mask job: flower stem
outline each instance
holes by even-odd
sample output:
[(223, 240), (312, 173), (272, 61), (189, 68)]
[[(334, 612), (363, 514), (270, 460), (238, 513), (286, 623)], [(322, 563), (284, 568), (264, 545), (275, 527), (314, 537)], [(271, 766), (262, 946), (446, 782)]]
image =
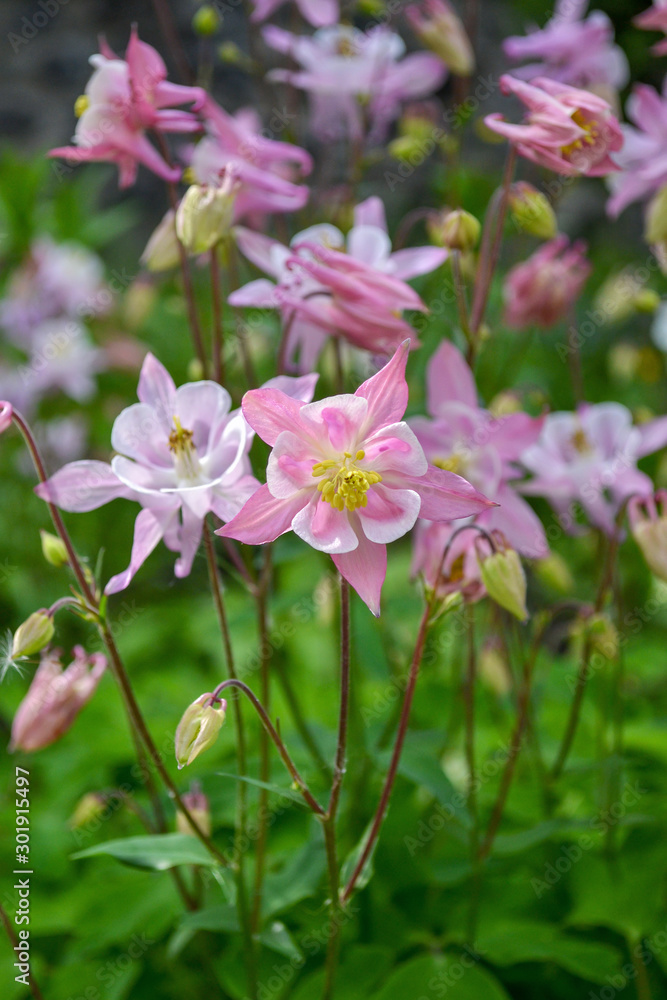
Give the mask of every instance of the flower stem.
[[(8, 915), (0, 903), (0, 918), (12, 946), (12, 949), (18, 953), (20, 949), (20, 944)], [(28, 980), (30, 987), (30, 992), (35, 1000), (44, 1000), (43, 995), (31, 971), (31, 962), (29, 962)]]
[(213, 366), (213, 379), (223, 386), (227, 375), (224, 355), (224, 340), (223, 317), (220, 283), (220, 271), (218, 257), (218, 249), (215, 245), (210, 252), (210, 269), (213, 317), (212, 356)]
[[(264, 549), (264, 561), (258, 589), (256, 594), (260, 653), (260, 670), (261, 700), (266, 710), (270, 713), (270, 682), (269, 669), (272, 652), (272, 646), (269, 640), (267, 597), (272, 575), (271, 562), (271, 548), (268, 544)], [(259, 797), (259, 825), (256, 845), (255, 872), (251, 926), (256, 934), (259, 925), (268, 832), (268, 789), (261, 787)], [(263, 727), (260, 733), (260, 781), (267, 783), (270, 779), (269, 735)]]
[(470, 944), (474, 944), (476, 933), (477, 914), (480, 889), (480, 869), (478, 855), (479, 831), (479, 817), (477, 797), (477, 779), (475, 745), (475, 689), (477, 670), (474, 619), (474, 611), (471, 605), (468, 610), (467, 629), (467, 651), (466, 666), (462, 689), (464, 706), (465, 726), (465, 754), (468, 776), (466, 802), (470, 819), (469, 842), (469, 853), (472, 870), (472, 890), (469, 904), (467, 937)]
[(387, 810), (399, 764), (407, 731), (416, 684), (426, 638), (429, 629), (434, 600), (427, 604), (422, 617), (412, 658), (401, 712), (396, 740), (380, 799), (364, 849), (341, 895), (341, 904), (347, 902), (354, 890), (356, 884), (374, 848)]
[[(239, 780), (237, 791), (237, 805), (235, 823), (235, 852), (237, 895), (237, 906), (240, 925), (242, 932), (250, 997), (256, 996), (257, 986), (255, 951), (248, 908), (243, 845), (245, 841), (245, 834), (247, 819), (247, 789), (245, 781)], [(221, 634), (228, 674), (232, 679), (237, 677), (231, 638), (213, 540), (208, 521), (204, 519), (203, 533), (210, 583)], [(239, 777), (244, 778), (247, 774), (247, 757), (244, 721), (238, 698), (233, 698), (236, 732), (237, 754), (237, 766)]]
[(516, 159), (516, 152), (514, 146), (510, 145), (506, 162), (502, 186), (495, 194), (489, 207), (485, 223), (470, 324), (472, 333), (476, 339), (485, 314), (493, 276), (498, 262), (503, 232), (503, 228), (510, 190)]

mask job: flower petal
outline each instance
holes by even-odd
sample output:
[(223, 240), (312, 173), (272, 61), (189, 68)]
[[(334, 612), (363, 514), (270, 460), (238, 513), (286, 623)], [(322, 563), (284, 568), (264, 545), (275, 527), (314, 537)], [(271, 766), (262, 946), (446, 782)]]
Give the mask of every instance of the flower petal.
[(152, 353), (148, 353), (145, 358), (141, 370), (137, 393), (138, 399), (142, 402), (153, 408), (164, 421), (167, 427), (171, 426), (173, 414), (173, 402), (176, 390), (175, 383), (165, 368)]
[(377, 427), (381, 427), (400, 421), (406, 411), (408, 400), (408, 388), (405, 376), (405, 371), (410, 344), (407, 339), (398, 348), (388, 363), (373, 376), (364, 382), (356, 391), (355, 395), (368, 399), (368, 412), (365, 425), (364, 436)]
[(429, 466), (427, 474), (421, 477), (401, 477), (400, 486), (409, 487), (419, 493), (422, 501), (420, 517), (428, 520), (439, 521), (451, 520), (479, 513), (496, 505), (473, 487), (468, 481), (452, 472)]
[(386, 546), (371, 541), (361, 534), (357, 548), (349, 552), (331, 555), (337, 569), (353, 588), (375, 616), (379, 618), (380, 610), (381, 590), (386, 575), (387, 561)]
[(412, 476), (424, 476), (428, 469), (428, 463), (421, 445), (413, 430), (404, 422), (397, 422), (384, 428), (363, 443), (365, 454), (362, 466), (384, 475), (390, 472)]
[(420, 513), (421, 501), (418, 493), (409, 489), (393, 489), (377, 484), (366, 493), (367, 506), (359, 509), (357, 513), (364, 533), (369, 540), (379, 543), (389, 543), (406, 534), (414, 525)]
[(301, 437), (304, 433), (300, 416), (300, 412), (304, 404), (275, 388), (261, 388), (246, 392), (243, 398), (242, 405), (243, 414), (248, 423), (267, 444), (274, 446), (280, 432), (290, 431)]
[(263, 484), (251, 497), (237, 515), (221, 528), (215, 530), (217, 535), (236, 539), (247, 544), (265, 544), (273, 541), (278, 537), (291, 529), (293, 519), (308, 502), (311, 494), (303, 491), (286, 500), (279, 500), (272, 496), (267, 486)]
[(182, 508), (182, 524), (180, 534), (180, 555), (175, 564), (175, 574), (177, 578), (183, 578), (188, 576), (191, 570), (193, 561), (200, 544), (203, 526), (203, 519), (194, 513), (184, 504)]
[(85, 460), (71, 463), (63, 467), (46, 482), (35, 487), (35, 493), (42, 499), (53, 504), (66, 511), (85, 512), (93, 510), (117, 498), (136, 499), (133, 491), (120, 481), (108, 463)]
[(136, 519), (131, 557), (129, 566), (125, 571), (111, 578), (105, 588), (105, 594), (113, 594), (123, 590), (128, 586), (131, 580), (140, 567), (157, 545), (165, 532), (166, 522), (174, 516), (174, 512), (156, 514), (152, 510), (142, 509)]
[(476, 409), (478, 405), (477, 392), (473, 375), (459, 350), (450, 341), (443, 341), (431, 359), (428, 366), (427, 383), (428, 412), (433, 416), (440, 416), (441, 404), (456, 401)]
[(293, 519), (292, 528), (296, 534), (315, 549), (329, 553), (350, 551), (358, 545), (358, 538), (350, 523), (347, 510), (339, 511), (330, 504), (324, 501), (318, 491), (313, 490), (310, 501)]

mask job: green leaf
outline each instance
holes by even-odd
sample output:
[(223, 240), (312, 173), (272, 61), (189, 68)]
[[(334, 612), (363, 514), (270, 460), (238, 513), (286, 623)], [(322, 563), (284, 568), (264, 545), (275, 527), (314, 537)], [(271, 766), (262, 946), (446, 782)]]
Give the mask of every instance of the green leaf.
[(508, 966), (524, 962), (552, 962), (561, 968), (583, 979), (596, 983), (606, 983), (606, 976), (615, 974), (621, 967), (621, 954), (611, 945), (582, 940), (563, 934), (557, 927), (532, 921), (513, 921), (500, 928), (478, 936), (477, 947), (487, 962), (501, 966)]
[[(350, 851), (342, 865), (340, 877), (340, 884), (342, 888), (347, 884), (365, 847), (373, 824), (373, 820), (371, 820), (364, 831), (362, 836), (356, 846)], [(361, 890), (367, 885), (374, 873), (374, 865), (373, 865), (375, 850), (378, 842), (378, 837), (376, 840), (355, 884), (357, 890)]]
[(451, 956), (424, 956), (413, 959), (395, 969), (379, 991), (373, 994), (369, 1000), (396, 1000), (404, 998), (436, 997), (451, 992), (453, 1000), (510, 1000), (500, 983), (491, 973), (475, 964), (472, 956), (466, 953), (459, 958)]
[(251, 785), (267, 790), (281, 797), (286, 798), (299, 805), (306, 807), (308, 806), (300, 793), (292, 788), (281, 786), (271, 783), (264, 782), (254, 778), (226, 772), (215, 772), (220, 776), (244, 782)]
[[(336, 994), (343, 1000), (366, 1000), (381, 978), (387, 973), (391, 960), (391, 951), (387, 948), (374, 945), (356, 945), (342, 951), (342, 963), (336, 975)], [(325, 976), (323, 970), (319, 970), (305, 978), (299, 983), (290, 1000), (321, 1000)]]
[(102, 855), (110, 855), (125, 864), (138, 868), (161, 871), (182, 865), (218, 866), (217, 862), (196, 838), (187, 834), (169, 833), (155, 835), (126, 838), (107, 841), (71, 855), (72, 859), (79, 859)]
[[(279, 872), (268, 876), (265, 880), (264, 897), (262, 913), (265, 920), (301, 901), (314, 895), (320, 883), (325, 870), (325, 853), (323, 841), (318, 835), (318, 839), (313, 838), (292, 854), (289, 860)], [(314, 830), (319, 836), (319, 825)]]
[(572, 821), (556, 819), (542, 822), (531, 828), (515, 833), (499, 835), (495, 838), (492, 851), (492, 855), (509, 856), (520, 853), (551, 839), (555, 835), (560, 833), (564, 830), (572, 827)]
[(267, 947), (297, 962), (302, 962), (302, 954), (292, 938), (288, 930), (282, 922), (275, 921), (259, 934), (259, 941)]

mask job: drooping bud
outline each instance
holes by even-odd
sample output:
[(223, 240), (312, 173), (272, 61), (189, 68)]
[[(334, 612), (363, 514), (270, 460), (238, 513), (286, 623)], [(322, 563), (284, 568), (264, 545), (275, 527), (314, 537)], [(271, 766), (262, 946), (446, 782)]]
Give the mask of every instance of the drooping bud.
[(140, 259), (142, 264), (153, 272), (161, 272), (179, 266), (179, 253), (174, 218), (174, 211), (170, 209), (165, 215), (152, 234), (148, 241)]
[(575, 586), (574, 578), (566, 562), (560, 554), (552, 551), (546, 556), (535, 561), (533, 567), (536, 575), (542, 583), (559, 594), (571, 594)]
[(512, 221), (522, 231), (539, 238), (549, 240), (556, 236), (558, 229), (555, 213), (549, 201), (545, 195), (529, 183), (520, 181), (513, 184), (510, 189), (508, 202)]
[(215, 7), (213, 5), (205, 4), (194, 14), (192, 21), (192, 26), (195, 33), (203, 37), (209, 37), (215, 34), (222, 23), (222, 19)]
[(664, 185), (657, 193), (650, 202), (647, 209), (645, 219), (645, 239), (650, 245), (664, 243), (667, 239), (667, 185)]
[(201, 254), (211, 249), (229, 233), (233, 219), (234, 204), (239, 185), (232, 170), (225, 170), (220, 186), (194, 184), (189, 187), (177, 209), (175, 222), (177, 235), (189, 254)]
[(586, 641), (593, 652), (601, 655), (606, 659), (612, 661), (618, 657), (619, 639), (618, 633), (613, 623), (606, 614), (598, 611), (580, 616), (574, 623), (571, 629), (570, 634), (580, 651)]
[(631, 498), (628, 505), (628, 515), (633, 536), (638, 545), (651, 572), (661, 580), (667, 581), (667, 491), (661, 490), (651, 496)]
[(221, 727), (225, 719), (226, 701), (222, 698), (220, 707), (216, 708), (211, 703), (211, 694), (207, 693), (201, 696), (187, 708), (178, 725), (175, 736), (175, 754), (179, 769), (191, 763), (197, 756), (216, 742)]
[(466, 252), (474, 249), (478, 241), (481, 229), (480, 223), (473, 215), (462, 209), (456, 209), (446, 213), (442, 218), (439, 228), (439, 241), (441, 245), (452, 250)]
[(104, 813), (107, 807), (107, 800), (103, 794), (96, 792), (85, 794), (80, 800), (79, 800), (69, 821), (69, 827), (74, 830), (79, 829), (99, 819)]
[(477, 546), (480, 562), (481, 578), (489, 596), (521, 621), (525, 621), (529, 617), (526, 605), (526, 579), (519, 554), (507, 545), (497, 531), (493, 535), (497, 550), (489, 556), (484, 553), (482, 544)]
[[(197, 824), (207, 836), (211, 835), (212, 828), (210, 808), (208, 799), (197, 782), (193, 782), (190, 791), (182, 795), (182, 801)], [(193, 829), (187, 817), (180, 811), (176, 812), (176, 828), (179, 833), (194, 835)]]
[(57, 568), (67, 565), (69, 561), (67, 550), (62, 540), (57, 536), (45, 530), (40, 530), (41, 545), (43, 555), (46, 561)]
[(511, 672), (500, 642), (495, 636), (486, 640), (482, 646), (479, 657), (479, 672), (481, 680), (487, 684), (495, 694), (501, 697), (506, 695), (511, 690)]
[(43, 609), (32, 614), (14, 633), (11, 654), (13, 659), (34, 655), (42, 650), (52, 640), (55, 630), (53, 618)]
[(0, 434), (10, 427), (13, 417), (13, 409), (11, 403), (4, 401), (0, 401)]
[(634, 297), (633, 304), (637, 312), (643, 313), (652, 314), (657, 310), (662, 301), (659, 294), (654, 289), (644, 288)]
[(475, 56), (469, 39), (461, 21), (451, 4), (446, 0), (421, 0), (421, 2), (407, 6), (406, 16), (412, 28), (423, 44), (443, 60), (454, 74), (461, 76), (470, 76), (475, 68)]
[(73, 649), (74, 660), (64, 671), (57, 651), (44, 653), (29, 689), (15, 715), (12, 726), (10, 750), (20, 749), (26, 752), (34, 751), (50, 745), (68, 730), (79, 712), (92, 696), (106, 667), (107, 660), (103, 654), (97, 653), (87, 656), (83, 648), (78, 646)]

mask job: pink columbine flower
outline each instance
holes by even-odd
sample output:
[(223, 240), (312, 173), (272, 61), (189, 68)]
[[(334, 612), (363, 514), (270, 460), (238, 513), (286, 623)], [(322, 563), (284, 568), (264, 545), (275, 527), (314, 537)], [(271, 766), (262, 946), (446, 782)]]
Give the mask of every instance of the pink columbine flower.
[[(475, 603), (486, 596), (486, 589), (482, 580), (478, 549), (481, 536), (473, 525), (465, 526), (461, 531), (456, 523), (427, 521), (419, 519), (415, 526), (413, 538), (412, 576), (422, 575), (427, 586), (435, 590), (440, 598), (459, 592), (467, 603)], [(491, 546), (485, 543), (489, 552)]]
[(549, 328), (563, 318), (579, 296), (591, 271), (591, 266), (585, 256), (586, 246), (580, 241), (570, 244), (566, 236), (559, 236), (540, 247), (530, 258), (511, 269), (506, 276), (503, 288), (504, 305), (504, 321), (510, 328), (521, 329), (534, 325), (543, 328)]
[[(661, 31), (667, 35), (667, 0), (654, 0), (652, 7), (649, 8), (633, 18), (633, 23), (638, 27), (647, 30)], [(660, 56), (667, 54), (667, 39), (666, 39), (655, 44), (652, 48), (653, 53)]]
[(562, 527), (567, 531), (576, 530), (576, 509), (581, 508), (592, 524), (610, 535), (614, 530), (614, 520), (622, 502), (633, 493), (648, 495), (653, 491), (651, 479), (636, 468), (638, 459), (663, 447), (667, 442), (667, 417), (662, 417), (638, 426), (633, 426), (630, 410), (618, 403), (611, 402), (594, 405), (583, 405), (575, 412), (558, 412), (547, 416), (539, 441), (526, 449), (521, 458), (522, 463), (535, 477), (520, 487), (525, 494), (545, 496), (557, 512)]
[[(212, 98), (207, 97), (201, 112), (206, 124), (207, 134), (194, 148), (190, 163), (196, 181), (201, 184), (217, 185), (225, 171), (232, 170), (238, 185), (234, 209), (234, 221), (250, 217), (255, 220), (264, 213), (293, 212), (303, 208), (309, 197), (308, 188), (296, 181), (312, 171), (312, 159), (306, 151), (290, 143), (265, 137), (262, 133), (261, 121), (253, 109), (243, 109), (233, 116), (226, 112)], [(280, 119), (280, 129), (286, 123)]]
[(106, 667), (106, 657), (99, 652), (88, 656), (82, 646), (76, 646), (73, 651), (74, 659), (64, 671), (58, 650), (45, 651), (28, 691), (16, 712), (12, 725), (10, 751), (18, 749), (28, 753), (47, 747), (59, 738), (70, 728), (79, 712), (92, 697)]
[(139, 162), (166, 181), (177, 182), (182, 171), (169, 165), (144, 134), (149, 129), (161, 133), (190, 133), (201, 129), (200, 121), (190, 112), (174, 109), (174, 105), (191, 103), (195, 112), (203, 105), (207, 94), (200, 88), (168, 83), (166, 66), (155, 49), (139, 40), (137, 32), (133, 27), (125, 60), (117, 57), (105, 42), (101, 45), (102, 52), (90, 58), (94, 72), (86, 87), (85, 94), (77, 100), (75, 111), (79, 117), (73, 141), (75, 145), (51, 150), (49, 155), (77, 162), (104, 161), (117, 163), (119, 171), (119, 185), (124, 188), (135, 182)]
[[(498, 505), (478, 514), (475, 523), (489, 532), (499, 530), (513, 547), (523, 555), (537, 558), (547, 554), (548, 548), (542, 524), (528, 503), (514, 491), (512, 481), (521, 478), (523, 473), (518, 463), (522, 453), (539, 439), (543, 420), (519, 412), (496, 418), (487, 410), (479, 406), (474, 376), (458, 349), (450, 342), (444, 341), (430, 360), (427, 371), (427, 410), (431, 417), (415, 417), (408, 421), (431, 465), (459, 474)], [(442, 557), (446, 533), (440, 525), (431, 525), (432, 537), (424, 526), (419, 529), (422, 548), (431, 543), (436, 557)]]
[(245, 256), (274, 280), (259, 279), (230, 294), (231, 305), (279, 309), (287, 332), (287, 359), (299, 371), (313, 370), (328, 336), (340, 336), (356, 347), (387, 356), (407, 337), (414, 337), (414, 332), (401, 316), (404, 308), (426, 310), (424, 303), (406, 283), (407, 279), (432, 271), (446, 259), (447, 250), (433, 247), (409, 248), (392, 253), (382, 200), (372, 197), (355, 207), (353, 226), (346, 238), (338, 228), (328, 224), (316, 225), (296, 235), (288, 247), (266, 236), (239, 227), (236, 231), (237, 242)]
[(366, 135), (365, 121), (370, 122), (369, 141), (377, 143), (383, 140), (389, 125), (400, 113), (401, 104), (406, 100), (426, 97), (439, 89), (448, 73), (444, 63), (432, 53), (415, 53), (404, 57), (405, 45), (398, 35), (381, 25), (365, 33), (353, 27), (341, 25), (320, 29), (311, 37), (297, 36), (270, 24), (262, 30), (268, 46), (291, 57), (301, 68), (297, 70), (277, 69), (270, 72), (269, 79), (283, 81), (309, 92), (311, 99), (311, 126), (314, 134), (325, 142), (344, 137), (360, 142)]
[(8, 429), (11, 425), (13, 420), (13, 407), (8, 401), (0, 400), (0, 433), (2, 433)]
[(610, 177), (612, 196), (607, 205), (607, 211), (613, 217), (618, 216), (622, 210), (634, 201), (647, 199), (667, 184), (667, 76), (664, 81), (661, 96), (653, 87), (643, 84), (637, 84), (626, 104), (626, 113), (635, 126), (623, 124), (624, 146), (614, 157), (620, 172)]
[(506, 122), (500, 114), (494, 113), (485, 118), (486, 126), (505, 137), (514, 144), (519, 154), (562, 175), (603, 176), (619, 169), (609, 154), (619, 151), (624, 143), (620, 126), (609, 104), (601, 98), (587, 91), (574, 88), (547, 78), (537, 78), (528, 83), (504, 74), (499, 80), (503, 94), (513, 94), (527, 106), (528, 112), (525, 123), (517, 125)]
[[(307, 22), (317, 28), (333, 25), (339, 20), (339, 5), (338, 0), (294, 0), (299, 11)], [(252, 0), (253, 10), (250, 20), (255, 23), (263, 21), (272, 16), (279, 8), (283, 6), (286, 0)]]
[[(137, 517), (130, 566), (108, 582), (105, 591), (108, 595), (123, 590), (162, 538), (170, 550), (180, 553), (174, 571), (181, 578), (188, 575), (201, 539), (204, 517), (211, 511), (224, 521), (229, 521), (258, 487), (247, 454), (254, 436), (239, 410), (230, 413), (230, 394), (215, 382), (203, 381), (186, 384), (177, 389), (169, 374), (153, 355), (148, 354), (142, 367), (137, 395), (140, 401), (121, 412), (113, 425), (111, 441), (117, 454), (110, 465), (97, 461), (79, 461), (67, 465), (35, 490), (40, 497), (68, 511), (90, 511), (120, 496), (140, 503), (143, 508)], [(300, 379), (280, 378), (276, 384), (302, 399), (312, 399), (316, 376), (307, 376)]]
[(505, 54), (513, 61), (531, 60), (530, 64), (514, 70), (514, 75), (526, 79), (541, 76), (578, 88), (607, 88), (612, 91), (618, 91), (628, 83), (629, 71), (627, 59), (622, 50), (614, 44), (614, 29), (608, 16), (600, 11), (593, 11), (588, 17), (584, 17), (589, 5), (587, 0), (558, 0), (552, 17), (541, 30), (534, 28), (525, 36), (511, 36), (502, 43)]
[(267, 469), (267, 484), (258, 490), (234, 519), (217, 532), (249, 544), (264, 544), (291, 530), (314, 548), (331, 554), (336, 567), (374, 613), (379, 615), (381, 590), (386, 572), (386, 544), (409, 532), (419, 515), (432, 520), (449, 520), (480, 512), (492, 504), (460, 476), (430, 466), (413, 432), (402, 419), (409, 398), (405, 372), (409, 344), (405, 341), (384, 368), (360, 386), (355, 393), (335, 396), (310, 404), (301, 403), (275, 390), (263, 389), (247, 392), (242, 403), (246, 420), (272, 448)]

